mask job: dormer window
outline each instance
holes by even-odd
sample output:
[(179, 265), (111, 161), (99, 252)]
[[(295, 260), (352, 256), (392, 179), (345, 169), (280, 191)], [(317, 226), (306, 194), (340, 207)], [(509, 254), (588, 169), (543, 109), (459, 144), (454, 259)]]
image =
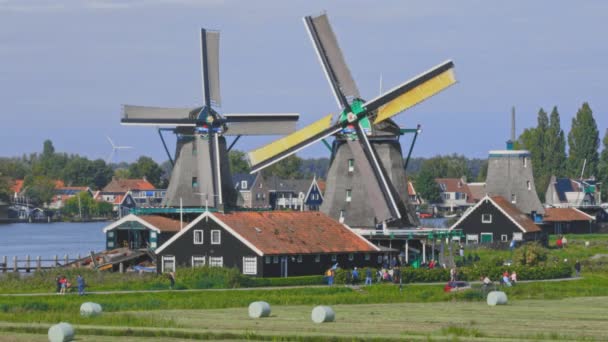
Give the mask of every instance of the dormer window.
[(242, 180), (244, 181), (241, 181), (241, 188), (246, 189), (248, 184), (247, 185), (247, 181), (246, 180)]

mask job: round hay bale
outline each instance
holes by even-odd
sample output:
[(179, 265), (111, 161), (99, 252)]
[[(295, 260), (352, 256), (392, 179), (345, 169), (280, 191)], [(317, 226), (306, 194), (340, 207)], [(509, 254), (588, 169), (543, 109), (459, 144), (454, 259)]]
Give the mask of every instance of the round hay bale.
[(68, 323), (62, 322), (57, 324), (50, 327), (48, 333), (48, 337), (50, 342), (64, 342), (73, 341), (74, 337), (74, 328)]
[(488, 293), (487, 298), (487, 304), (491, 306), (499, 305), (503, 305), (507, 304), (507, 296), (504, 292), (500, 291), (492, 291)]
[(80, 310), (80, 314), (85, 317), (96, 316), (102, 313), (102, 309), (101, 305), (96, 303), (90, 302), (86, 302), (81, 305)]
[(261, 301), (255, 301), (257, 302), (252, 302), (249, 306), (248, 310), (249, 312), (249, 317), (254, 318), (268, 317), (270, 315), (271, 311), (270, 306), (267, 302)]
[(318, 323), (333, 322), (335, 319), (335, 314), (332, 308), (328, 306), (316, 306), (312, 311), (311, 317), (313, 322)]

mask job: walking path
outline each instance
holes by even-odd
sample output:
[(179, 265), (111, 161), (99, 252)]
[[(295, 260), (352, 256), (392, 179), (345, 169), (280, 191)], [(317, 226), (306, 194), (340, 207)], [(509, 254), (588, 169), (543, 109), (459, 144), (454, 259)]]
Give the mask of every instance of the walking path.
[[(104, 291), (87, 291), (86, 294), (91, 295), (104, 295), (121, 294), (144, 293), (152, 293), (175, 292), (183, 293), (188, 292), (203, 292), (226, 291), (241, 291), (264, 290), (262, 291), (273, 290), (295, 289), (304, 288), (327, 288), (327, 285), (302, 285), (300, 286), (286, 286), (264, 287), (235, 288), (217, 289), (187, 289), (173, 290), (169, 289), (163, 290), (126, 290)], [(55, 296), (59, 294), (52, 292), (54, 293), (22, 293), (0, 294), (0, 297), (19, 297), (42, 296)], [(548, 279), (540, 280), (528, 280), (518, 281), (518, 283), (549, 282), (571, 281), (583, 279), (582, 277), (573, 277), (569, 278)], [(404, 283), (403, 286), (442, 286), (446, 284), (446, 282), (435, 282), (431, 283)], [(364, 287), (363, 285), (346, 285), (346, 287), (359, 288)], [(482, 284), (478, 281), (474, 281), (469, 284)], [(72, 293), (68, 293), (68, 295), (77, 295), (77, 291)], [(341, 285), (336, 285), (334, 286), (338, 287)]]

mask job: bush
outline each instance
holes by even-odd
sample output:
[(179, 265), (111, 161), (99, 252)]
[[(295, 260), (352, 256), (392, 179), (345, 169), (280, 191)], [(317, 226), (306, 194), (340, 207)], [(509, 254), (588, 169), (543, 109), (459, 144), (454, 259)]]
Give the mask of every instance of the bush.
[(526, 243), (521, 247), (515, 250), (513, 260), (516, 264), (534, 266), (538, 264), (547, 260), (547, 250), (538, 243), (536, 242), (534, 243)]

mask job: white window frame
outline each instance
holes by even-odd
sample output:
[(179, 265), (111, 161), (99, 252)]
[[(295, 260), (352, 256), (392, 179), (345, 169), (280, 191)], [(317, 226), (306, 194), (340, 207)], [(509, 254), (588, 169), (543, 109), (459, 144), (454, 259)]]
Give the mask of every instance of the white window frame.
[(241, 183), (241, 187), (242, 189), (246, 189), (248, 184), (246, 180), (242, 180)]
[(345, 212), (344, 210), (340, 210), (339, 223), (343, 223), (345, 219)]
[(492, 222), (492, 214), (486, 213), (482, 213), (481, 222), (487, 224), (491, 224)]
[(476, 234), (467, 234), (466, 237), (466, 241), (467, 243), (472, 242), (479, 243), (479, 236)]
[(523, 165), (525, 169), (527, 166), (527, 157), (524, 157), (523, 160)]
[[(213, 245), (217, 245), (221, 244), (221, 230), (211, 230), (211, 244)], [(215, 239), (214, 234), (217, 234), (217, 239)]]
[(264, 257), (265, 259), (265, 264), (271, 264), (272, 260), (272, 257), (270, 256), (266, 256)]
[(315, 257), (315, 262), (318, 263), (320, 262), (321, 256), (320, 254), (316, 254)]
[(209, 267), (223, 267), (223, 256), (209, 256)]
[(354, 159), (348, 159), (348, 172), (354, 172)]
[(348, 255), (348, 259), (349, 261), (353, 261), (354, 259), (354, 253), (349, 253)]
[[(197, 245), (201, 245), (204, 244), (204, 230), (194, 230), (193, 233), (193, 244)], [(197, 241), (197, 234), (199, 234), (200, 232), (200, 241)]]
[(508, 240), (508, 235), (506, 234), (501, 234), (501, 242), (507, 242)]
[(515, 194), (511, 194), (511, 202), (512, 204), (516, 204), (517, 202), (517, 196)]
[[(161, 271), (162, 273), (169, 272), (174, 272), (176, 267), (176, 259), (174, 255), (163, 255), (161, 259)], [(173, 268), (171, 269), (165, 269), (165, 263), (168, 262), (172, 262), (173, 264)]]
[(347, 202), (351, 202), (352, 200), (352, 189), (346, 189), (346, 196), (345, 201)]
[(279, 256), (275, 256), (277, 255), (273, 256), (273, 264), (278, 264), (279, 262)]
[(336, 254), (332, 254), (331, 256), (331, 260), (332, 262), (336, 262), (337, 260), (337, 256)]
[(527, 180), (526, 183), (528, 191), (529, 190), (531, 190), (531, 181)]
[[(191, 259), (191, 264), (192, 268), (198, 267), (202, 267), (206, 266), (206, 258), (205, 256), (197, 255), (193, 255)], [(196, 265), (194, 264), (198, 262), (200, 264)], [(202, 261), (202, 263), (199, 262)]]
[(519, 232), (515, 232), (517, 233), (513, 233), (513, 240), (518, 241), (522, 241), (523, 239), (523, 233)]
[(243, 264), (243, 274), (250, 275), (257, 275), (257, 258), (254, 256), (243, 256), (242, 260)]

